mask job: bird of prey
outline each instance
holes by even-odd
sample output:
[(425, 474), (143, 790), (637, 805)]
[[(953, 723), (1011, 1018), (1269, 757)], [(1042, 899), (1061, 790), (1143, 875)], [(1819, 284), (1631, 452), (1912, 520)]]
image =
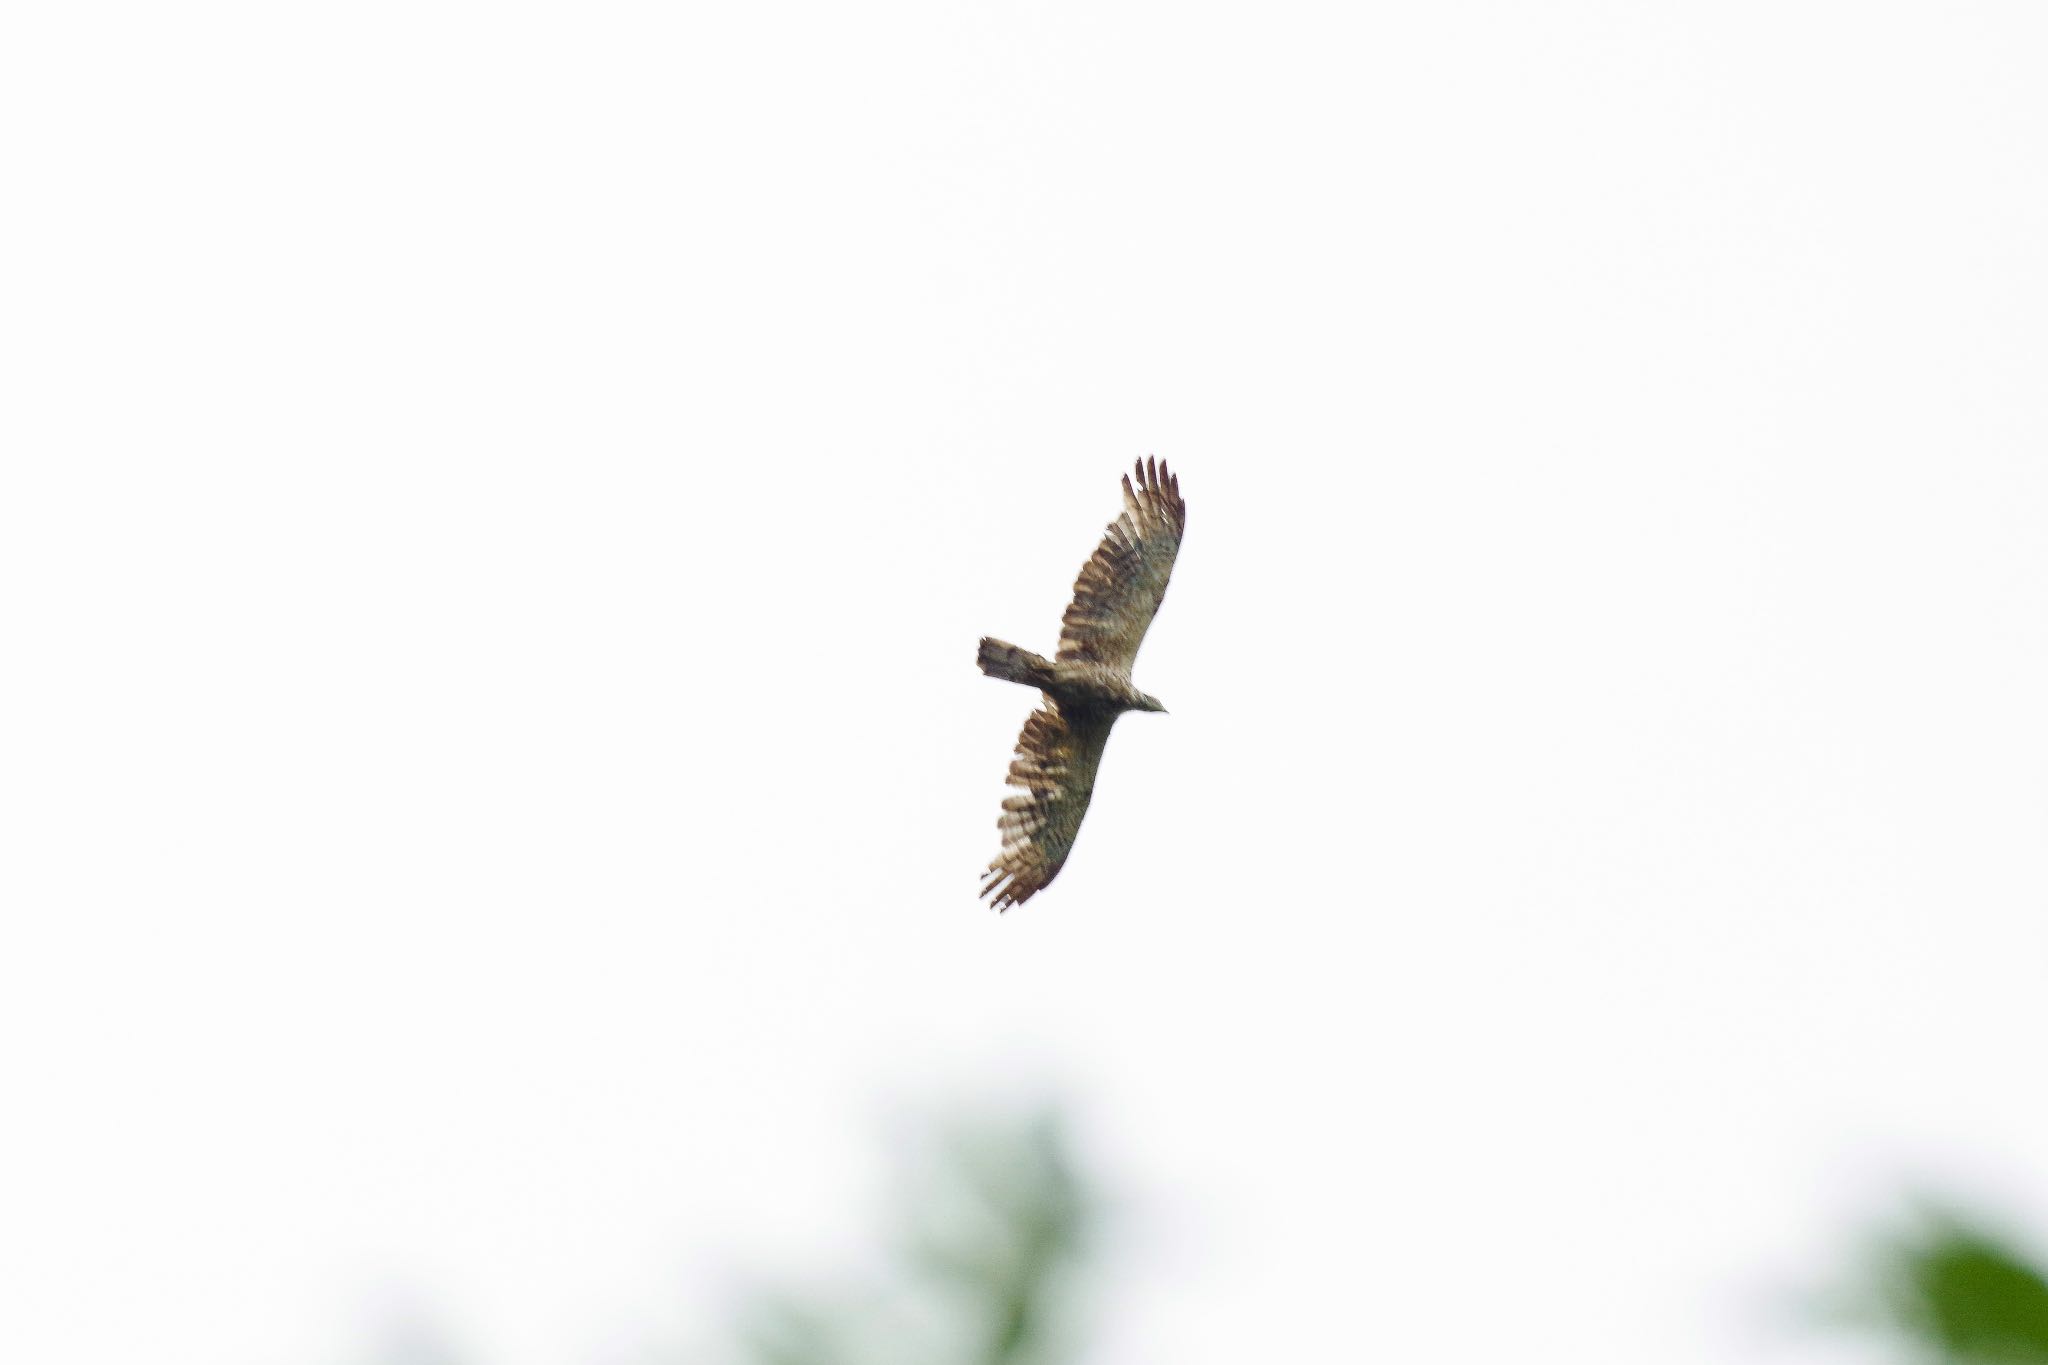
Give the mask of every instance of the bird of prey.
[(1130, 672), (1142, 640), (1164, 596), (1183, 533), (1185, 510), (1176, 479), (1165, 466), (1147, 457), (1123, 483), (1124, 509), (1080, 572), (1053, 660), (993, 638), (980, 639), (978, 663), (985, 675), (1041, 689), (1042, 705), (1027, 718), (1006, 780), (1017, 792), (1005, 798), (998, 824), (1003, 846), (984, 874), (982, 893), (1000, 911), (1027, 900), (1056, 877), (1068, 856), (1089, 803), (1101, 758), (1115, 720), (1127, 710), (1163, 712), (1164, 706), (1132, 685)]

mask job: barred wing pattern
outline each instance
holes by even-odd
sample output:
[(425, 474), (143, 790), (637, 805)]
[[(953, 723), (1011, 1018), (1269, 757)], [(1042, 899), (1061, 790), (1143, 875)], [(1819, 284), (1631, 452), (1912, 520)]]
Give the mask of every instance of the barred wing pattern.
[(1116, 717), (1113, 713), (1083, 710), (1068, 716), (1050, 698), (1027, 719), (1008, 773), (1008, 784), (1023, 790), (1003, 800), (999, 828), (1003, 843), (1000, 853), (983, 875), (982, 897), (994, 894), (993, 907), (1000, 911), (1025, 901), (1052, 881), (1066, 861), (1091, 798), (1102, 754)]
[[(999, 824), (1003, 847), (984, 875), (983, 894), (999, 911), (1024, 902), (1054, 879), (1068, 857), (1089, 804), (1102, 755), (1120, 707), (1090, 703), (1082, 691), (1058, 691), (1056, 678), (1022, 731), (1007, 781), (1017, 791), (1005, 798)], [(1129, 671), (1166, 590), (1185, 525), (1185, 510), (1175, 476), (1149, 456), (1122, 480), (1124, 508), (1082, 570), (1064, 619), (1055, 664), (1093, 665), (1128, 684)]]
[(1056, 662), (1082, 661), (1108, 664), (1128, 671), (1164, 596), (1184, 530), (1185, 512), (1176, 477), (1149, 457), (1137, 466), (1138, 488), (1127, 475), (1123, 480), (1124, 512), (1107, 527), (1104, 538), (1082, 570), (1063, 621)]

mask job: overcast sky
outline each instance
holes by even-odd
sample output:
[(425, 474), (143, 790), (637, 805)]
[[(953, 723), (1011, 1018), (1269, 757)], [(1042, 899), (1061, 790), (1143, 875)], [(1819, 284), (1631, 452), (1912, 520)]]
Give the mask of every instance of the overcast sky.
[[(1128, 1243), (1104, 1297), (1098, 1365), (1286, 1360), (1863, 1361), (1768, 1325), (1779, 1288), (1833, 1273), (1851, 1234), (1915, 1183), (1960, 1191), (2048, 1237), (2048, 782), (2048, 12), (2036, 4), (234, 4), (17, 6), (0, 31), (0, 288), (5, 877), (0, 1032), (11, 1117), (0, 1140), (0, 1355), (32, 1361), (359, 1365), (384, 1304), (413, 1301), (479, 1365), (575, 1365), (710, 1331), (734, 1276), (859, 1264), (892, 1127), (906, 1110), (1048, 1092), (1073, 1101), (1081, 1150), (1125, 1205)], [(1172, 710), (1120, 723), (1074, 856), (1052, 889), (1001, 918), (974, 899), (1028, 693), (974, 671), (982, 633), (1044, 650), (1132, 458), (1154, 453), (1181, 474), (1188, 539), (1136, 679)]]

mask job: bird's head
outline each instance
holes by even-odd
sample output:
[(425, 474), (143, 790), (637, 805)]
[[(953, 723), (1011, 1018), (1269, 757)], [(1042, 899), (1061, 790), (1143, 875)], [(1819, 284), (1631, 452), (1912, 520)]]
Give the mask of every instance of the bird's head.
[(1151, 712), (1166, 713), (1166, 707), (1155, 698), (1147, 694), (1141, 693), (1135, 709)]

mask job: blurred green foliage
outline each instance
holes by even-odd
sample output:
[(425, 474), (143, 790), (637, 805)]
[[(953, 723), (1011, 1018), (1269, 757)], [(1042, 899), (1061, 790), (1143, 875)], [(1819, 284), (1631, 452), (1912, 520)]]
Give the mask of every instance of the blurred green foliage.
[(1913, 1228), (1880, 1236), (1873, 1242), (1871, 1285), (1860, 1297), (1875, 1302), (1879, 1322), (1921, 1356), (1958, 1365), (2048, 1365), (2048, 1277), (2023, 1253), (1982, 1226), (1951, 1212), (1925, 1214)]
[[(715, 1358), (741, 1365), (1063, 1365), (1080, 1354), (1086, 1293), (1102, 1219), (1100, 1198), (1078, 1171), (1060, 1116), (1050, 1109), (1020, 1115), (961, 1118), (903, 1128), (889, 1234), (860, 1270), (827, 1290), (812, 1286), (757, 1291), (745, 1301)], [(1800, 1296), (1828, 1330), (1854, 1329), (1900, 1346), (1904, 1360), (1951, 1365), (2048, 1365), (2048, 1275), (2030, 1255), (1977, 1220), (1929, 1203), (1917, 1215), (1869, 1237), (1851, 1281), (1819, 1299)], [(461, 1358), (433, 1320), (413, 1304), (391, 1312), (380, 1359), (386, 1365), (455, 1365)]]
[(895, 1221), (899, 1230), (874, 1282), (834, 1295), (761, 1294), (742, 1315), (743, 1358), (753, 1365), (1056, 1365), (1071, 1357), (1078, 1342), (1079, 1276), (1097, 1225), (1096, 1199), (1078, 1174), (1058, 1116), (1046, 1110), (1024, 1119), (955, 1120), (905, 1156)]

